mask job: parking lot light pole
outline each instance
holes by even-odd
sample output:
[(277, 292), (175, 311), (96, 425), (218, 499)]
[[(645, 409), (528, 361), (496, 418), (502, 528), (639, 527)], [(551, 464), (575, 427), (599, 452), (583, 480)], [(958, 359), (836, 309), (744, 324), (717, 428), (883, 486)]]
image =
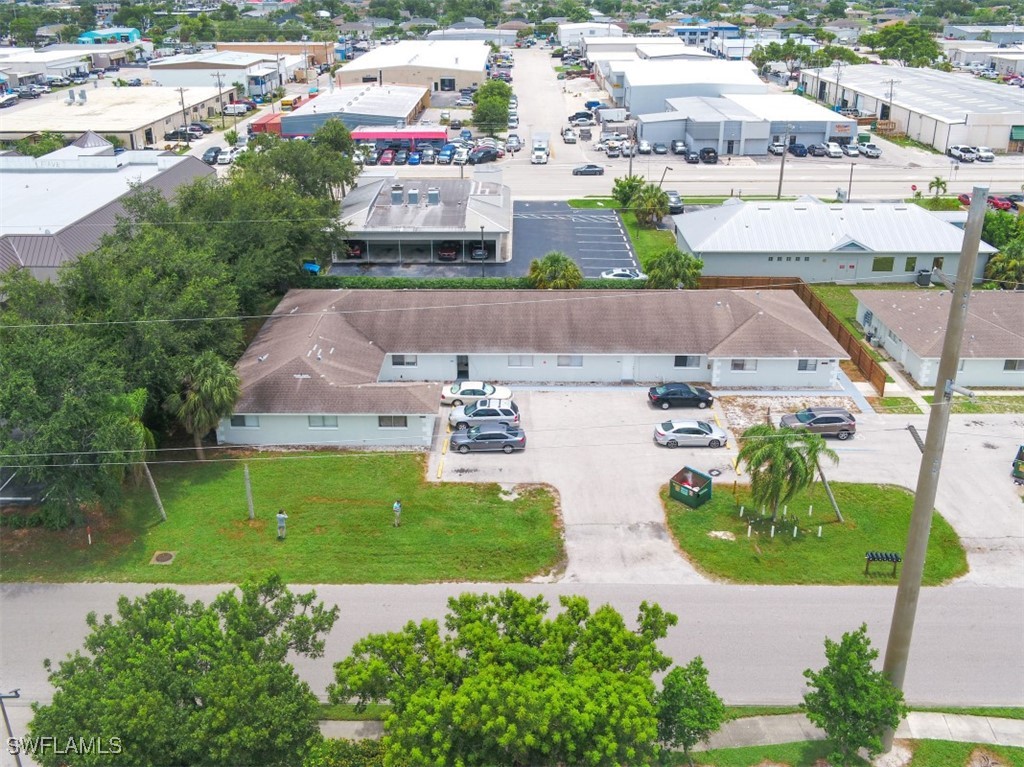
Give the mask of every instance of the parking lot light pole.
[[(6, 694), (0, 694), (0, 709), (6, 730), (8, 738), (12, 740), (15, 738), (4, 702), (5, 699), (16, 699), (20, 698), (20, 688), (13, 690)], [(20, 749), (14, 749), (13, 754), (17, 767), (22, 767), (22, 762), (20, 758)]]
[(673, 170), (673, 168), (666, 166), (663, 171), (662, 175), (659, 181), (658, 188), (661, 189), (665, 176), (668, 171)]
[(486, 252), (484, 244), (484, 225), (481, 225), (480, 228), (481, 237), (480, 242), (481, 251), (483, 251), (484, 258), (481, 259), (481, 276), (483, 279), (486, 275), (485, 271), (486, 267)]

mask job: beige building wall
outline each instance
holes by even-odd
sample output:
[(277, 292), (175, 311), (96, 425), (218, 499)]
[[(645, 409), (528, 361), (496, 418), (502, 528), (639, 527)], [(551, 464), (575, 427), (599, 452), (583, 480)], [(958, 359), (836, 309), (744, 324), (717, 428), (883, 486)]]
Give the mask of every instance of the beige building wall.
[(306, 42), (278, 42), (266, 43), (244, 42), (216, 42), (216, 50), (221, 51), (229, 51), (276, 55), (307, 55), (307, 65), (316, 66), (323, 64), (331, 65), (335, 63), (335, 44), (331, 42), (317, 41)]
[(341, 67), (335, 75), (337, 85), (360, 84), (364, 82), (376, 81), (381, 76), (384, 84), (407, 85), (414, 85), (427, 88), (430, 92), (451, 91), (457, 92), (462, 88), (481, 85), (487, 81), (486, 71), (472, 72), (411, 65), (401, 65), (372, 70), (365, 68)]

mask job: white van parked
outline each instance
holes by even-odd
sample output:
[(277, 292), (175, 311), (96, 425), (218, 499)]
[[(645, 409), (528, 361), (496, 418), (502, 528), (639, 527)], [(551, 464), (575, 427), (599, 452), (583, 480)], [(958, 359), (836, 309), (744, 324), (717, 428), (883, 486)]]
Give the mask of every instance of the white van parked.
[(223, 115), (234, 116), (245, 116), (248, 112), (248, 106), (242, 103), (231, 103), (224, 106), (223, 111)]

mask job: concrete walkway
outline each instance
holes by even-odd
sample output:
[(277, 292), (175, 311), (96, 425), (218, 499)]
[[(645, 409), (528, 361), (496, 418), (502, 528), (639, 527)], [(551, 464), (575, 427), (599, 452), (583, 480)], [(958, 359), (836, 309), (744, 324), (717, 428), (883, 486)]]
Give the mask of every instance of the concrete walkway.
[[(1017, 747), (1024, 747), (1024, 721), (991, 717), (919, 712), (911, 712), (897, 730), (896, 738), (912, 740), (942, 740)], [(802, 713), (786, 715), (748, 717), (728, 722), (710, 740), (707, 746), (698, 746), (697, 750), (780, 744), (825, 739), (824, 732), (811, 724)], [(380, 738), (383, 734), (382, 722), (377, 721), (320, 721), (320, 730), (325, 737), (355, 739)]]

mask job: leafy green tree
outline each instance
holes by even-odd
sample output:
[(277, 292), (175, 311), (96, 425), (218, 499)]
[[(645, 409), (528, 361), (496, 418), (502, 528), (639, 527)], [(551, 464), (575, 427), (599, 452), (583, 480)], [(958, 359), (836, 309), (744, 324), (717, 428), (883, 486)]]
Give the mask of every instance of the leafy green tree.
[(804, 430), (796, 430), (786, 427), (776, 428), (769, 424), (758, 424), (745, 430), (740, 439), (739, 461), (746, 463), (750, 477), (752, 497), (757, 505), (771, 508), (772, 520), (776, 520), (779, 508), (812, 484), (821, 459), (826, 457), (834, 463), (838, 462), (838, 455), (825, 445), (824, 439), (820, 435)]
[(202, 438), (218, 425), (221, 419), (231, 414), (240, 394), (240, 382), (232, 366), (212, 352), (204, 352), (188, 362), (182, 374), (180, 389), (171, 393), (164, 405), (193, 438), (198, 458), (205, 461)]
[(822, 10), (822, 16), (831, 19), (842, 19), (846, 17), (847, 7), (845, 0), (829, 0)]
[(811, 51), (809, 46), (797, 43), (793, 38), (788, 37), (781, 43), (773, 41), (763, 46), (757, 46), (749, 59), (760, 69), (763, 69), (769, 62), (780, 62), (785, 64), (787, 70), (791, 75), (810, 56)]
[(543, 597), (528, 598), (510, 589), (496, 594), (466, 594), (450, 600), (443, 633), (435, 619), (407, 624), (401, 631), (367, 636), (355, 644), (350, 656), (335, 666), (336, 683), (329, 688), (331, 701), (389, 701), (392, 707), (385, 720), (387, 763), (407, 765), (585, 764), (600, 767), (624, 764), (647, 765), (655, 755), (657, 731), (652, 674), (666, 669), (670, 661), (655, 646), (678, 620), (655, 604), (641, 603), (635, 632), (627, 628), (621, 615), (607, 604), (592, 612), (586, 599), (576, 596), (561, 597), (562, 612), (548, 619), (548, 605)]
[(633, 176), (614, 179), (613, 186), (612, 195), (620, 207), (627, 208), (635, 196), (645, 185), (645, 179), (641, 176)]
[(501, 80), (495, 79), (491, 79), (481, 85), (474, 95), (474, 100), (478, 103), (488, 99), (495, 98), (501, 99), (507, 104), (513, 94), (512, 86)]
[(43, 131), (37, 139), (33, 140), (26, 138), (14, 142), (15, 149), (21, 154), (33, 157), (39, 157), (62, 148), (68, 143), (63, 134), (49, 131)]
[(866, 625), (862, 624), (857, 631), (844, 633), (840, 643), (825, 638), (826, 666), (818, 671), (804, 670), (809, 689), (801, 705), (810, 721), (824, 730), (834, 750), (829, 759), (835, 764), (849, 765), (856, 759), (858, 750), (864, 748), (872, 758), (882, 750), (881, 736), (885, 729), (896, 727), (907, 712), (902, 692), (882, 673), (873, 669), (872, 663), (878, 656), (867, 635)]
[(473, 123), (481, 130), (492, 136), (496, 133), (505, 129), (508, 123), (508, 102), (498, 97), (492, 97), (479, 100), (473, 110)]
[(383, 741), (378, 739), (369, 739), (354, 741), (343, 739), (326, 739), (311, 747), (302, 763), (302, 767), (384, 767), (385, 750)]
[(1024, 237), (1018, 237), (1007, 244), (1001, 252), (991, 257), (986, 265), (984, 274), (987, 280), (999, 282), (1001, 288), (1011, 290), (1019, 290), (1024, 284)]
[(934, 192), (934, 197), (937, 199), (941, 194), (945, 194), (947, 190), (947, 182), (942, 177), (937, 175), (928, 183), (928, 190)]
[[(188, 764), (232, 767), (243, 764), (287, 767), (301, 762), (310, 747), (320, 741), (317, 698), (289, 663), (289, 653), (311, 657), (323, 655), (324, 637), (338, 618), (338, 607), (326, 609), (313, 592), (295, 596), (275, 575), (221, 594), (209, 605), (188, 601), (174, 589), (157, 589), (138, 599), (119, 598), (116, 615), (100, 619), (90, 612), (84, 648), (56, 664), (45, 661), (55, 693), (51, 704), (33, 704), (34, 717), (28, 728), (32, 736), (55, 736), (59, 742), (89, 734), (115, 734), (120, 738), (121, 754), (89, 754), (76, 757), (75, 765), (166, 766)], [(66, 764), (64, 755), (49, 753), (36, 757), (44, 767)]]
[(878, 52), (882, 58), (895, 60), (906, 66), (928, 65), (938, 59), (941, 53), (939, 45), (927, 31), (901, 22), (878, 30)]
[(656, 697), (659, 742), (666, 748), (677, 749), (681, 747), (692, 765), (690, 749), (699, 743), (706, 743), (710, 736), (719, 729), (727, 717), (724, 703), (708, 684), (708, 672), (701, 657), (697, 657), (684, 667), (675, 667), (664, 678), (661, 692)]
[(669, 205), (667, 193), (655, 184), (646, 184), (632, 198), (629, 205), (636, 217), (638, 225), (642, 227), (653, 226), (668, 214)]
[(531, 262), (527, 276), (527, 280), (533, 288), (544, 289), (572, 289), (580, 287), (583, 281), (583, 273), (577, 264), (568, 256), (564, 253), (559, 251), (551, 251), (541, 259), (535, 259)]
[(703, 265), (702, 260), (692, 255), (673, 248), (651, 258), (646, 265), (645, 269), (648, 277), (644, 287), (652, 289), (698, 289)]
[(1007, 246), (1012, 240), (1024, 238), (1024, 217), (1011, 212), (1005, 211), (988, 210), (985, 214), (982, 232), (982, 240), (1000, 250)]
[(774, 25), (775, 19), (770, 15), (762, 12), (756, 14), (754, 18), (754, 26), (758, 29), (771, 29)]

